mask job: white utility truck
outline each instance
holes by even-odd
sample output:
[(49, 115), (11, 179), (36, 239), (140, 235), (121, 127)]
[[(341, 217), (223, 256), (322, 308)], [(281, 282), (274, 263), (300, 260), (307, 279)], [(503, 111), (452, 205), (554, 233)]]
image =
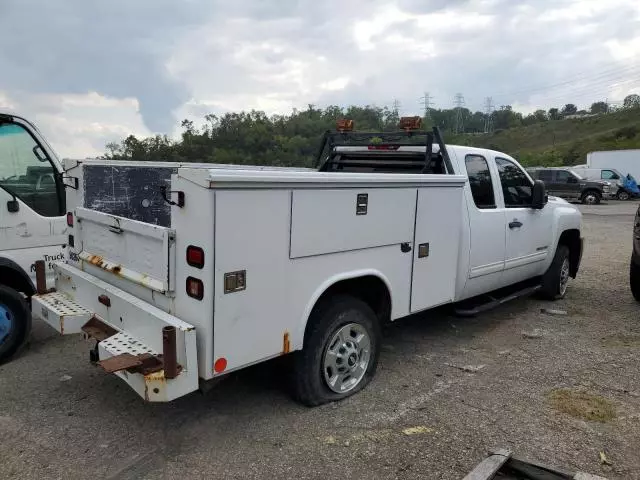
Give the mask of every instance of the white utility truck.
[(51, 148), (34, 125), (19, 116), (0, 111), (0, 362), (12, 356), (26, 340), (30, 329), (31, 316), (28, 300), (36, 290), (35, 261), (43, 260), (48, 286), (53, 286), (53, 275), (52, 262), (65, 259), (65, 250), (63, 246), (67, 240), (65, 213), (65, 194), (61, 176), (62, 166)]
[(629, 149), (627, 150), (603, 151), (591, 152), (587, 154), (587, 166), (591, 169), (616, 169), (625, 176), (628, 174), (632, 175), (635, 179), (640, 180), (640, 149)]
[(510, 156), (485, 149), (445, 145), (438, 131), (420, 132), (418, 116), (401, 120), (401, 131), (392, 133), (354, 133), (352, 121), (339, 121), (339, 131), (325, 134), (315, 169), (285, 169), (94, 160), (65, 162), (69, 237), (69, 261), (55, 263), (55, 290), (33, 296), (32, 312), (63, 334), (83, 333), (95, 343), (89, 357), (108, 372), (116, 374), (146, 401), (166, 402), (197, 390), (200, 383), (278, 356), (292, 354), (292, 388), (296, 399), (310, 406), (342, 399), (362, 389), (374, 375), (381, 346), (380, 324), (455, 301), (460, 314), (471, 314), (535, 290), (552, 299), (564, 296), (569, 278), (577, 274), (582, 252), (581, 213), (567, 202), (546, 196), (543, 182), (534, 182)]

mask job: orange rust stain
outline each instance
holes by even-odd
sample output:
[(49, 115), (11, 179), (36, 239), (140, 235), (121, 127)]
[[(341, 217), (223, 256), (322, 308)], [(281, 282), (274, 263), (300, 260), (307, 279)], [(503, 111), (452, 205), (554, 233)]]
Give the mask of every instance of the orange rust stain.
[(166, 379), (164, 374), (164, 370), (160, 370), (160, 371), (152, 373), (145, 375), (145, 382), (162, 382), (162, 383), (166, 382)]
[(283, 354), (287, 354), (290, 353), (290, 349), (291, 349), (289, 333), (285, 331), (283, 337)]
[(103, 259), (101, 256), (95, 255), (91, 255), (88, 260), (91, 264), (101, 267), (103, 263)]

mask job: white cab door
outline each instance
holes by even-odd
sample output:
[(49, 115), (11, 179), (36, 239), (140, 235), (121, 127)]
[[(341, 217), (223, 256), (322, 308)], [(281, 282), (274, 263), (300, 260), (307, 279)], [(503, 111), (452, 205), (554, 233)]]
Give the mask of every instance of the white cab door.
[(63, 244), (67, 241), (63, 199), (64, 191), (51, 159), (29, 130), (22, 124), (0, 119), (0, 257), (5, 264), (9, 262), (20, 267), (33, 279), (35, 278), (33, 263), (37, 260), (44, 260), (47, 267), (47, 272), (51, 273), (51, 262), (64, 258)]
[(503, 284), (508, 285), (534, 277), (543, 273), (544, 262), (553, 246), (548, 243), (551, 238), (552, 210), (548, 208), (539, 210), (531, 208), (532, 191), (533, 183), (527, 174), (513, 161), (505, 158), (496, 157), (495, 162), (499, 175), (501, 186), (501, 193), (506, 219), (505, 231), (506, 235), (506, 249), (505, 268), (503, 278)]
[(503, 208), (499, 208), (497, 191), (499, 184), (493, 159), (475, 154), (465, 156), (464, 162), (469, 180), (466, 190), (470, 237), (468, 278), (463, 291), (461, 298), (467, 298), (499, 288), (501, 284), (505, 258), (505, 213)]

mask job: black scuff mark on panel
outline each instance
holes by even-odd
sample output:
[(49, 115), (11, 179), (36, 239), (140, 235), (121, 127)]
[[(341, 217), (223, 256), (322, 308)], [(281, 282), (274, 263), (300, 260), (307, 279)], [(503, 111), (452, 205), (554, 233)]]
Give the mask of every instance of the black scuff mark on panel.
[(178, 172), (174, 167), (117, 166), (109, 165), (84, 165), (84, 207), (90, 209), (164, 227), (170, 227), (171, 221), (171, 207), (163, 198), (161, 192), (161, 186), (166, 186), (167, 190), (171, 190), (171, 175)]

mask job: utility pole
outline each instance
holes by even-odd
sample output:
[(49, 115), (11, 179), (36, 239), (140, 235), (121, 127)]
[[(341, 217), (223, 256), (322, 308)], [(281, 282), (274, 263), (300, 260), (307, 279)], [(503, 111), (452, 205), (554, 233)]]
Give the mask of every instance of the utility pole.
[(484, 129), (484, 133), (492, 133), (494, 128), (493, 123), (493, 117), (494, 107), (492, 97), (487, 97), (485, 100), (485, 116)]
[(421, 97), (421, 105), (423, 105), (424, 111), (424, 116), (425, 120), (429, 120), (431, 119), (430, 110), (433, 105), (431, 95), (427, 92), (425, 92), (423, 97)]
[(464, 97), (461, 93), (457, 93), (454, 98), (454, 102), (456, 111), (455, 126), (455, 133), (460, 133), (464, 132), (464, 126), (463, 109), (465, 102)]

